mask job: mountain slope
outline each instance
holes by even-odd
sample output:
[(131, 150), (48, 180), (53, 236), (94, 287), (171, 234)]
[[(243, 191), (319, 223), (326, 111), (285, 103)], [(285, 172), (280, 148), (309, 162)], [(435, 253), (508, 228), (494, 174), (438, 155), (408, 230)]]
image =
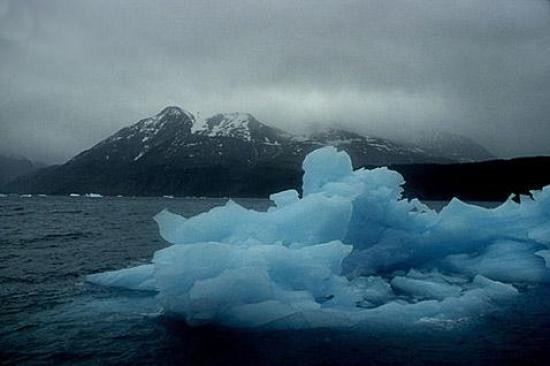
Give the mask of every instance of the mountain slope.
[(311, 139), (320, 145), (332, 145), (346, 151), (351, 156), (355, 166), (399, 164), (414, 163), (447, 163), (455, 161), (455, 160), (442, 157), (428, 152), (418, 147), (398, 144), (383, 138), (363, 136), (352, 132), (340, 129), (329, 128), (311, 135)]
[(42, 166), (38, 166), (26, 158), (22, 157), (8, 156), (0, 155), (0, 186), (5, 184), (13, 180), (18, 177), (31, 173), (39, 169)]
[(495, 159), (495, 156), (482, 146), (470, 138), (461, 135), (440, 131), (433, 131), (420, 134), (415, 140), (414, 144), (420, 147), (429, 154), (442, 157), (461, 162), (471, 162)]
[(93, 147), (79, 154), (63, 165), (42, 170), (31, 176), (19, 179), (6, 186), (7, 190), (17, 192), (59, 194), (95, 192), (110, 195), (144, 195), (153, 196), (170, 194), (186, 196), (264, 196), (271, 192), (298, 185), (301, 175), (301, 163), (306, 154), (324, 145), (333, 145), (346, 151), (351, 155), (354, 166), (417, 163), (443, 163), (452, 161), (432, 155), (418, 148), (397, 144), (388, 140), (363, 136), (343, 130), (331, 129), (319, 132), (307, 138), (299, 137), (260, 122), (250, 114), (242, 113), (218, 114), (199, 122), (192, 114), (178, 107), (167, 107), (157, 114), (122, 129)]

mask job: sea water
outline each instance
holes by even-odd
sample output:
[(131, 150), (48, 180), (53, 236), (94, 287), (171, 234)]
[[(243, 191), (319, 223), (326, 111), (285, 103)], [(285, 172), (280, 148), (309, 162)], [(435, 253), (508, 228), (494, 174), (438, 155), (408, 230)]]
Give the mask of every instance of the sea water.
[[(130, 364), (275, 365), (400, 364), (417, 365), (439, 363), (463, 365), (550, 364), (550, 287), (543, 285), (532, 288), (520, 288), (521, 295), (507, 307), (498, 307), (474, 321), (439, 324), (435, 327), (402, 330), (334, 329), (289, 330), (266, 332), (220, 328), (211, 326), (192, 328), (179, 319), (162, 314), (147, 294), (94, 286), (85, 282), (85, 275), (139, 265), (149, 261), (154, 252), (169, 245), (160, 238), (152, 217), (164, 208), (185, 216), (192, 216), (227, 203), (224, 199), (103, 198), (35, 197), (30, 198), (8, 197), (0, 201), (0, 364)], [(256, 210), (266, 210), (271, 204), (268, 200), (245, 200), (236, 202)], [(430, 202), (430, 207), (442, 207), (442, 202)]]

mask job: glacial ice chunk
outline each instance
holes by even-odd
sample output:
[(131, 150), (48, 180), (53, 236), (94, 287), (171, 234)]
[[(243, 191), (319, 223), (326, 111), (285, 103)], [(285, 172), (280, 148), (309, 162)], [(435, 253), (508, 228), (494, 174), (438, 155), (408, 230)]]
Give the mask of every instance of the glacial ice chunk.
[(307, 155), (303, 163), (304, 176), (303, 177), (303, 194), (304, 196), (321, 191), (326, 184), (332, 183), (337, 183), (343, 179), (350, 177), (353, 171), (351, 159), (348, 154), (342, 151), (337, 151), (335, 147), (328, 146)]
[(550, 186), (532, 193), (532, 198), (522, 197), (519, 205), (510, 199), (493, 209), (476, 206), (454, 199), (438, 213), (416, 199), (410, 200), (402, 198), (404, 180), (400, 174), (387, 168), (353, 170), (349, 155), (332, 147), (325, 147), (311, 153), (305, 158), (302, 197), (293, 189), (270, 195), (275, 206), (263, 212), (247, 209), (232, 201), (188, 219), (165, 210), (155, 216), (162, 238), (172, 245), (155, 253), (150, 264), (88, 276), (88, 281), (105, 286), (152, 291), (163, 312), (183, 317), (190, 325), (215, 324), (233, 327), (287, 328), (410, 325), (455, 322), (480, 315), (503, 303), (511, 301), (520, 294), (515, 286), (522, 283), (533, 285), (550, 281)]
[(269, 198), (270, 200), (274, 202), (275, 206), (280, 208), (281, 207), (287, 206), (298, 201), (299, 199), (299, 195), (297, 191), (295, 190), (288, 190), (280, 192), (271, 194)]
[(87, 279), (90, 283), (110, 287), (126, 288), (131, 290), (154, 291), (156, 290), (153, 280), (153, 274), (154, 266), (150, 264), (132, 267), (119, 270), (89, 275)]

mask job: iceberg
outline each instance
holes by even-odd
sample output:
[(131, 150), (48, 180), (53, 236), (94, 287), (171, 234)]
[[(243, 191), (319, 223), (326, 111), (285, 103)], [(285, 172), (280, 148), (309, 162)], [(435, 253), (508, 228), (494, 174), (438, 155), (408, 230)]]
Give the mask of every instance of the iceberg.
[(278, 329), (295, 329), (325, 327), (358, 327), (460, 322), (480, 315), (517, 297), (524, 286), (550, 282), (550, 186), (531, 192), (533, 197), (521, 197), (521, 203), (508, 200), (498, 207), (490, 209), (473, 205), (454, 199), (438, 213), (418, 200), (403, 198), (403, 176), (387, 168), (353, 170), (350, 156), (332, 147), (324, 147), (309, 154), (302, 163), (304, 171), (302, 193), (292, 190), (271, 194), (274, 206), (263, 212), (247, 209), (230, 200), (225, 205), (189, 218), (164, 210), (155, 216), (162, 238), (172, 245), (156, 252), (149, 264), (115, 271), (90, 275), (86, 280), (97, 285), (151, 292), (166, 314), (184, 318), (189, 325), (215, 324), (228, 327)]
[(85, 194), (85, 197), (90, 198), (103, 198), (103, 196), (101, 194), (97, 193), (89, 193)]

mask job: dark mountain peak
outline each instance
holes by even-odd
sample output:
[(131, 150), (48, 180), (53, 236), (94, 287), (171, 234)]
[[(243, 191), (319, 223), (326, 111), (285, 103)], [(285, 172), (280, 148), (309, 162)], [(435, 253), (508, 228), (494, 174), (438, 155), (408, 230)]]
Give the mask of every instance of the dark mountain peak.
[(194, 119), (194, 116), (189, 112), (177, 106), (167, 106), (159, 112), (156, 116), (178, 117), (182, 115), (186, 115), (192, 119)]
[(92, 158), (96, 161), (108, 161), (112, 159), (116, 161), (137, 161), (146, 155), (150, 151), (156, 147), (167, 143), (174, 140), (186, 140), (191, 134), (192, 127), (195, 122), (195, 118), (192, 114), (177, 106), (168, 106), (154, 116), (143, 119), (134, 124), (124, 128), (96, 145), (73, 158), (70, 162), (80, 161), (83, 159)]
[(190, 131), (191, 128), (195, 121), (194, 115), (187, 111), (179, 107), (175, 106), (168, 106), (154, 116), (149, 118), (143, 119), (133, 126), (145, 125), (149, 127), (162, 128), (168, 123), (175, 124), (179, 124), (183, 128)]
[(154, 116), (143, 119), (114, 135), (115, 139), (121, 132), (127, 138), (131, 138), (134, 136), (145, 140), (144, 142), (152, 139), (157, 136), (163, 135), (168, 130), (170, 134), (179, 133), (189, 134), (196, 118), (190, 113), (177, 106), (170, 106), (165, 108), (160, 112)]

